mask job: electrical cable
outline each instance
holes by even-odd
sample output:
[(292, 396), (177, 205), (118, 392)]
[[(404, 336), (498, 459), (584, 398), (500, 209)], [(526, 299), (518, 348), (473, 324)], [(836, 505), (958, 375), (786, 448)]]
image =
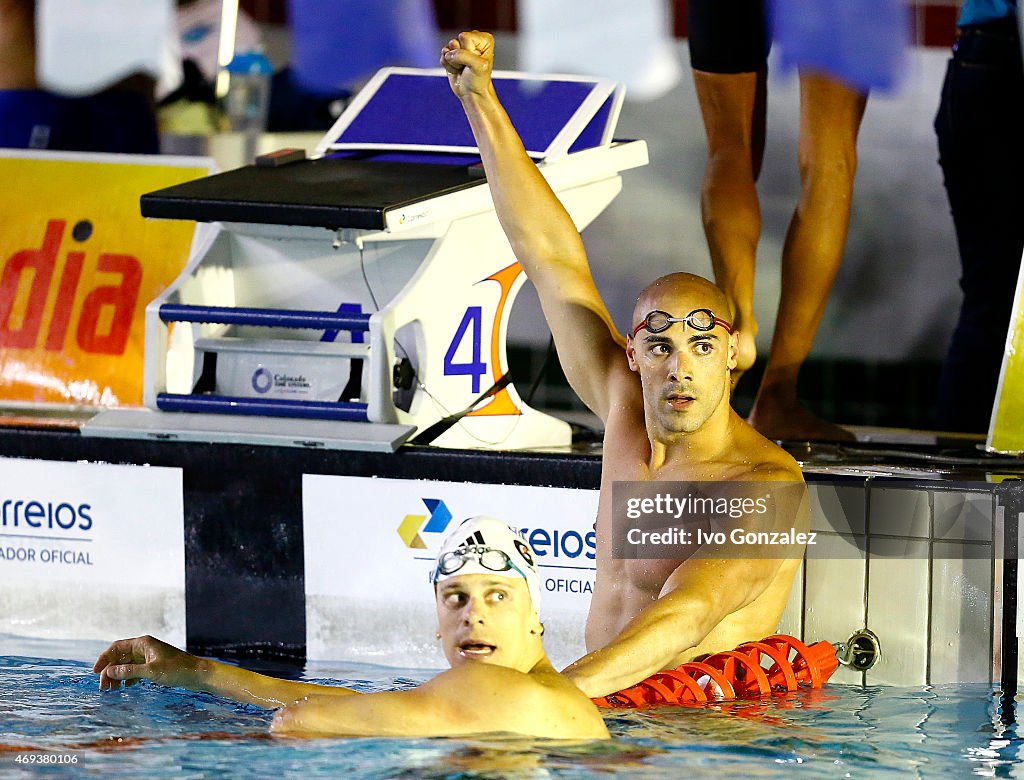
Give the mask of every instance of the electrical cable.
[[(518, 415), (512, 427), (504, 437), (496, 441), (490, 441), (476, 435), (462, 424), (462, 418), (474, 409), (476, 404), (507, 386), (511, 380), (509, 372), (504, 373), (490, 389), (476, 399), (464, 411), (453, 413), (433, 394), (429, 390), (419, 377), (417, 369), (410, 356), (408, 351), (397, 338), (394, 338), (395, 345), (402, 351), (403, 357), (409, 361), (417, 388), (423, 391), (442, 415), (442, 419), (419, 434), (414, 438), (413, 443), (428, 431), (447, 420), (452, 420), (445, 428), (446, 429), (457, 423), (467, 435), (486, 446), (496, 446), (501, 444), (513, 434), (522, 416)], [(363, 244), (359, 242), (358, 247), (361, 273), (375, 310), (379, 311), (380, 307), (368, 278), (365, 262)], [(440, 430), (430, 440), (441, 434)]]

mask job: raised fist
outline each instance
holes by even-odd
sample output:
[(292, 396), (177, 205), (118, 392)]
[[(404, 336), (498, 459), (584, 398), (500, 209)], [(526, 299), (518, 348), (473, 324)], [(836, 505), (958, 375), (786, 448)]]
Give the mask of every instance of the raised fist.
[(461, 32), (456, 38), (451, 39), (441, 52), (441, 63), (447, 73), (453, 92), (460, 98), (473, 94), (485, 95), (490, 86), (494, 52), (494, 39), (491, 33), (475, 31)]

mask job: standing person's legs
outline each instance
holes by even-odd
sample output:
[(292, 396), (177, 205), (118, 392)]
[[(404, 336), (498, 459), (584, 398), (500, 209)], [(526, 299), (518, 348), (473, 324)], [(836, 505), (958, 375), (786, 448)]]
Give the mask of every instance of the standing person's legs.
[(943, 366), (938, 395), (937, 426), (942, 430), (981, 432), (988, 430), (1024, 245), (1024, 222), (1019, 215), (1024, 185), (1024, 73), (1014, 20), (965, 28), (948, 68), (935, 124), (944, 179), (957, 236), (962, 269), (960, 284), (964, 294), (957, 325)]
[(34, 0), (0, 0), (0, 90), (29, 90), (38, 88), (36, 76), (36, 46), (34, 12)]
[(762, 162), (765, 132), (766, 64), (769, 43), (762, 0), (736, 0), (727, 4), (717, 0), (690, 0), (688, 7), (690, 59), (708, 142), (708, 160), (701, 193), (702, 219), (716, 281), (731, 302), (733, 325), (739, 332), (739, 353), (733, 381), (754, 363), (756, 355), (755, 338), (758, 327), (753, 313), (754, 276), (757, 245), (760, 233), (760, 212), (755, 184)]
[(848, 228), (856, 162), (856, 140), (868, 97), (824, 74), (800, 72), (800, 99), (801, 109), (799, 155), (801, 196), (788, 230), (783, 251), (780, 301), (769, 358), (749, 421), (767, 437), (779, 439), (852, 439), (852, 435), (843, 428), (818, 418), (797, 399), (797, 377), (808, 354), (842, 258)]
[(761, 226), (759, 204), (755, 184), (760, 169), (764, 146), (765, 72), (754, 73), (724, 74), (694, 71), (694, 78), (708, 140), (708, 158), (701, 194), (701, 214), (716, 282), (725, 293), (732, 307), (733, 324), (739, 334), (739, 353), (733, 381), (752, 365), (756, 357), (755, 339), (758, 327), (753, 310), (754, 282), (757, 246)]

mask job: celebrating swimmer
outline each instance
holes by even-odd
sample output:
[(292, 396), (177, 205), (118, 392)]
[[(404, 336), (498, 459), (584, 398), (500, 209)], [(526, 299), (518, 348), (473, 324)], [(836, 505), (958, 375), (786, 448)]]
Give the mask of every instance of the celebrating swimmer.
[(609, 735), (597, 708), (570, 682), (553, 668), (542, 645), (543, 627), (538, 617), (540, 585), (534, 557), (526, 541), (507, 525), (492, 517), (481, 516), (467, 519), (444, 539), (433, 574), (439, 639), (451, 668), (413, 690), (363, 694), (346, 688), (278, 679), (187, 653), (149, 636), (116, 641), (98, 657), (93, 669), (100, 674), (100, 689), (114, 689), (146, 679), (168, 686), (210, 693), (277, 711), (271, 726), (273, 732), (298, 735), (410, 736), (455, 736), (495, 732), (559, 739), (604, 739)]
[[(469, 120), (480, 151), (497, 214), (515, 254), (536, 287), (564, 372), (575, 392), (604, 423), (603, 469), (597, 523), (596, 580), (586, 631), (587, 654), (564, 671), (589, 697), (603, 696), (702, 654), (725, 650), (775, 631), (801, 560), (802, 546), (791, 547), (785, 555), (764, 551), (747, 559), (730, 559), (713, 545), (705, 545), (685, 560), (624, 560), (612, 558), (612, 484), (621, 481), (729, 481), (802, 483), (802, 474), (794, 459), (747, 424), (730, 406), (730, 373), (737, 363), (738, 335), (727, 318), (731, 309), (723, 292), (708, 280), (688, 273), (674, 273), (655, 280), (639, 294), (625, 339), (619, 336), (592, 277), (583, 243), (574, 223), (526, 152), (491, 83), (494, 41), (490, 33), (463, 32), (443, 48), (441, 62)], [(802, 519), (793, 515), (785, 524), (800, 528)]]

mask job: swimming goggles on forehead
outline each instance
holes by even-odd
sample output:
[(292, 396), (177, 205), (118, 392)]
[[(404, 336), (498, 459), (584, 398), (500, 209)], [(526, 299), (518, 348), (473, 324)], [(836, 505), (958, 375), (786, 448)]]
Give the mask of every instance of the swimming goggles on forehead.
[(460, 570), (469, 562), (475, 560), (483, 568), (491, 571), (500, 572), (514, 570), (526, 580), (527, 574), (512, 562), (509, 556), (503, 550), (476, 545), (461, 548), (446, 553), (439, 558), (433, 578), (434, 583), (441, 576), (449, 576)]
[(710, 309), (695, 309), (684, 317), (673, 317), (666, 312), (659, 310), (653, 310), (634, 328), (631, 335), (635, 337), (640, 330), (645, 329), (651, 333), (659, 333), (665, 331), (674, 323), (685, 323), (695, 330), (705, 332), (712, 330), (717, 325), (723, 327), (729, 334), (733, 333), (732, 325), (726, 321), (715, 316)]

